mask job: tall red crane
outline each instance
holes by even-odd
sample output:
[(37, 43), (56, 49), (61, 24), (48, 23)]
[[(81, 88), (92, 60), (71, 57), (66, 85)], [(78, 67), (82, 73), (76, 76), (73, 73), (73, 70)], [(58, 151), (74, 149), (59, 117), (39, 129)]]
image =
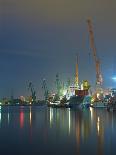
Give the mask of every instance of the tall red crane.
[(99, 86), (97, 85), (101, 86), (102, 84), (102, 76), (100, 70), (100, 62), (97, 56), (96, 51), (95, 45), (94, 38), (93, 28), (91, 19), (89, 19), (87, 20), (89, 33), (90, 39), (90, 46), (93, 53), (94, 61), (95, 61), (96, 73), (96, 85)]

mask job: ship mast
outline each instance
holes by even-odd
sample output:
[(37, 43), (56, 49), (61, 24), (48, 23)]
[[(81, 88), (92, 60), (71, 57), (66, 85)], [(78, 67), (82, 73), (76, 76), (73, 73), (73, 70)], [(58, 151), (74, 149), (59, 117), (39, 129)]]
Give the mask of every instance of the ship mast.
[(79, 82), (78, 69), (78, 53), (76, 56), (76, 68), (75, 81), (75, 87), (77, 90), (79, 86)]

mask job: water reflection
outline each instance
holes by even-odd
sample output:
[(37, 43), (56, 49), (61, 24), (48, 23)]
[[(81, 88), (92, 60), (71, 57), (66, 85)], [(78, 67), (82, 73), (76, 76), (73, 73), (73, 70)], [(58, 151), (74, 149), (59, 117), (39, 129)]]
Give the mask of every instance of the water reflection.
[(8, 117), (7, 115), (8, 119), (8, 126), (9, 124), (10, 119), (9, 116), (9, 111), (8, 113)]
[(21, 109), (20, 114), (20, 128), (23, 128), (24, 124), (24, 114), (23, 109)]
[(99, 130), (100, 126), (99, 128), (100, 124), (100, 120), (98, 116), (97, 123), (97, 127), (98, 137), (99, 135)]
[(30, 122), (30, 127), (32, 124), (32, 110), (30, 106), (29, 118)]
[(69, 107), (68, 111), (69, 109), (68, 113), (69, 111), (69, 119), (68, 117), (69, 121), (69, 134), (70, 134), (71, 122), (70, 109)]
[(103, 155), (104, 153), (103, 149), (104, 150), (103, 146), (104, 142), (104, 130), (102, 122), (98, 116), (97, 127), (98, 137), (97, 138), (98, 144), (97, 142), (98, 147), (98, 151), (99, 155)]
[[(24, 153), (22, 154), (27, 154), (33, 152), (39, 152), (39, 154), (45, 155), (49, 154), (46, 152), (52, 152), (52, 154), (56, 154), (55, 153), (63, 155), (64, 154), (71, 155), (69, 154), (78, 155), (92, 154), (99, 155), (105, 155), (112, 154), (115, 149), (115, 142), (116, 136), (115, 132), (116, 128), (116, 113), (108, 112), (104, 109), (92, 109), (92, 108), (84, 110), (64, 109), (59, 109), (36, 107), (28, 107), (0, 107), (0, 138), (1, 136), (0, 143), (0, 148), (5, 154), (4, 149), (7, 145), (12, 155), (12, 148), (9, 139), (11, 139), (13, 145), (17, 146), (17, 151), (13, 154), (22, 153), (19, 151), (23, 149)], [(20, 144), (22, 144), (19, 150), (18, 147)], [(13, 135), (14, 139), (11, 138)], [(7, 141), (7, 143), (4, 142)]]
[(50, 123), (50, 128), (52, 126), (53, 118), (53, 108), (50, 108), (50, 112), (49, 116), (50, 120), (49, 119)]
[(91, 106), (90, 108), (91, 120), (93, 123), (93, 114), (94, 110)]
[[(105, 117), (103, 113), (103, 111), (95, 110), (91, 108), (87, 110), (83, 111), (79, 110), (72, 110), (68, 109), (63, 110), (55, 109), (50, 108), (50, 127), (52, 123), (52, 130), (56, 125), (58, 128), (59, 132), (64, 132), (64, 130), (66, 134), (68, 129), (69, 136), (74, 134), (75, 133), (76, 142), (77, 144), (76, 146), (77, 154), (81, 154), (81, 152), (83, 152), (81, 143), (91, 143), (91, 138), (92, 138), (94, 146), (95, 148), (96, 146), (96, 150), (98, 153), (99, 154), (103, 155), (103, 151), (104, 147), (103, 148), (104, 142), (104, 124)], [(107, 113), (107, 111), (104, 112)], [(87, 151), (86, 148), (85, 150)], [(94, 133), (94, 137), (93, 135)], [(58, 117), (59, 116), (61, 117)]]
[[(81, 124), (80, 119), (78, 119), (75, 126), (76, 134), (76, 139), (77, 147), (76, 145), (77, 149), (77, 154), (80, 155), (80, 148), (81, 134)], [(80, 118), (80, 117), (79, 116), (79, 118)]]

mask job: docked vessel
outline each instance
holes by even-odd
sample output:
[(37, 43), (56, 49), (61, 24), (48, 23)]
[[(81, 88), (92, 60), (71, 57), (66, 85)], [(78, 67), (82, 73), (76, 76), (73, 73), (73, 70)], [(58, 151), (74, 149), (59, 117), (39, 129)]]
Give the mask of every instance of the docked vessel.
[(108, 105), (107, 108), (108, 111), (116, 111), (116, 103), (110, 105)]
[(57, 90), (56, 94), (52, 94), (49, 98), (48, 106), (53, 107), (66, 107), (66, 108), (68, 107), (73, 108), (82, 107), (83, 104), (83, 107), (86, 107), (87, 105), (86, 103), (86, 106), (83, 103), (85, 96), (87, 96), (89, 93), (90, 84), (89, 83), (87, 80), (83, 80), (83, 81), (79, 83), (78, 72), (78, 55), (76, 58), (76, 68), (75, 81), (71, 84), (69, 81), (67, 88), (63, 89), (62, 88), (61, 83), (59, 79), (59, 75), (57, 73), (56, 78), (56, 90)]
[(91, 95), (86, 95), (84, 98), (83, 102), (81, 106), (83, 108), (89, 108), (91, 104)]
[(96, 108), (107, 108), (107, 103), (106, 103), (102, 101), (96, 101), (90, 105), (91, 107)]
[(89, 91), (90, 85), (88, 81), (86, 80), (81, 81), (83, 82), (79, 82), (78, 69), (78, 56), (77, 54), (76, 61), (76, 68), (75, 81), (72, 83), (69, 82), (67, 88), (63, 89), (62, 88), (60, 79), (59, 81), (59, 76), (57, 73), (56, 78), (56, 90), (57, 90), (56, 94), (52, 94), (49, 98), (48, 106), (53, 107), (64, 107), (68, 108), (66, 107), (75, 108), (80, 108), (89, 107), (90, 103), (90, 101), (88, 104), (88, 102), (84, 100), (86, 96), (90, 95), (89, 94)]
[(48, 102), (48, 107), (57, 108), (70, 108), (69, 102), (70, 101), (66, 99), (66, 96), (65, 96), (60, 100), (56, 100), (52, 99), (52, 100)]
[[(85, 98), (88, 94), (88, 90), (75, 90), (75, 95), (71, 96), (69, 102), (69, 106), (72, 108), (82, 108), (86, 107), (85, 103), (86, 104), (84, 101)], [(89, 104), (89, 103), (88, 102), (88, 104)]]
[(112, 96), (109, 100), (107, 108), (108, 111), (115, 111), (116, 109), (116, 91), (115, 93), (113, 92)]

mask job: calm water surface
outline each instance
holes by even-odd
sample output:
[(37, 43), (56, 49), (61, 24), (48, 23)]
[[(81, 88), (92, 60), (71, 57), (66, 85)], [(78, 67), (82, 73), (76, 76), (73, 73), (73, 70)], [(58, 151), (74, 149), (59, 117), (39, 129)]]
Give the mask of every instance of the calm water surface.
[(83, 110), (63, 109), (55, 109), (44, 107), (35, 106), (31, 107), (22, 107), (24, 106), (17, 107), (13, 106), (7, 107), (0, 107), (0, 155), (65, 155), (63, 154), (70, 155), (116, 155), (116, 112), (109, 112), (105, 109), (91, 109), (93, 108)]

